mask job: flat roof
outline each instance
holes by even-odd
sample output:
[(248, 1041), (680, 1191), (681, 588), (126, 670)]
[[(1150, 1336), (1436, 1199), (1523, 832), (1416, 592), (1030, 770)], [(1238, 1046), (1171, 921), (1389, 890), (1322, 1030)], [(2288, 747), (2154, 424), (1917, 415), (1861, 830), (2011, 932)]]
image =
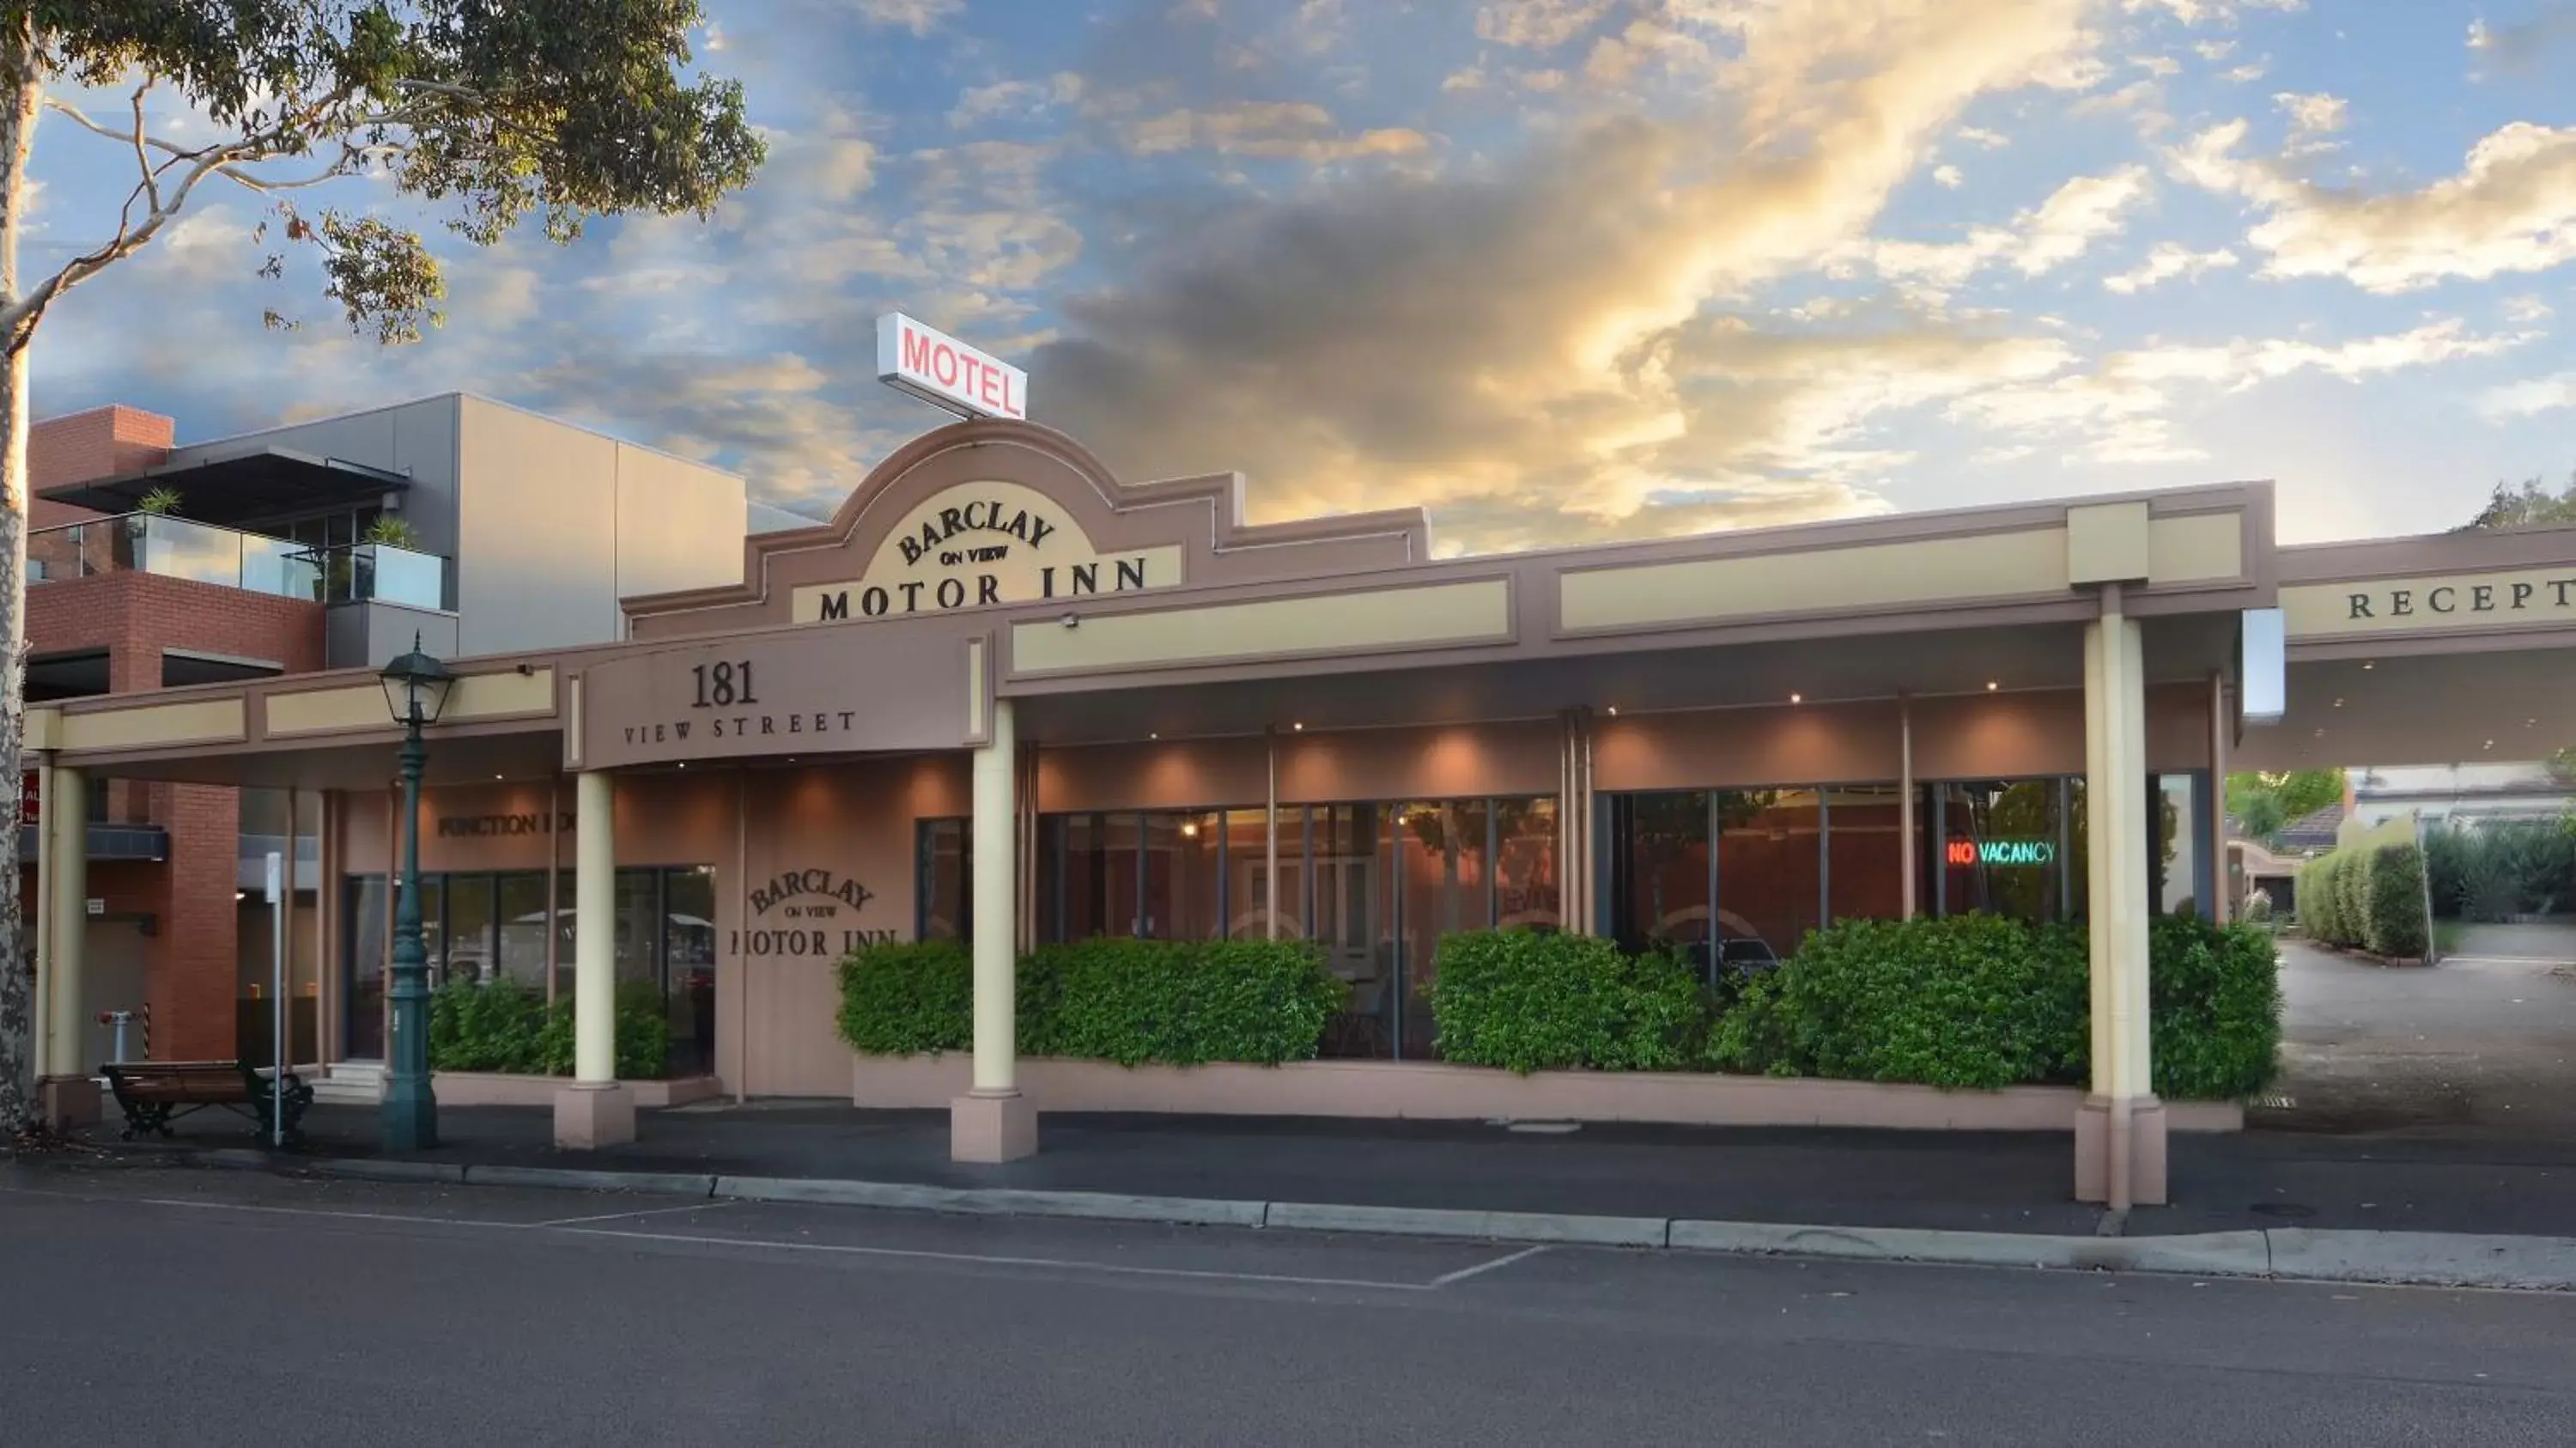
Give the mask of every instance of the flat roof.
[(184, 495), (183, 517), (220, 526), (262, 518), (362, 504), (409, 488), (410, 480), (402, 474), (336, 458), (323, 457), (272, 445), (216, 460), (161, 464), (130, 475), (52, 487), (38, 495), (46, 500), (111, 514), (139, 511), (144, 496), (158, 488), (172, 488)]

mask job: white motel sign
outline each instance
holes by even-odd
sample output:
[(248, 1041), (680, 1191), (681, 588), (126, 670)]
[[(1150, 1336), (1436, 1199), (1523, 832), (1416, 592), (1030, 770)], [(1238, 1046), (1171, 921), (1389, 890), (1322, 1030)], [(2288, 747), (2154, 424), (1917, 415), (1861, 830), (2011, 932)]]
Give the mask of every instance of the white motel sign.
[(889, 385), (936, 406), (971, 417), (1027, 418), (1028, 374), (900, 313), (887, 313), (877, 320), (878, 379)]

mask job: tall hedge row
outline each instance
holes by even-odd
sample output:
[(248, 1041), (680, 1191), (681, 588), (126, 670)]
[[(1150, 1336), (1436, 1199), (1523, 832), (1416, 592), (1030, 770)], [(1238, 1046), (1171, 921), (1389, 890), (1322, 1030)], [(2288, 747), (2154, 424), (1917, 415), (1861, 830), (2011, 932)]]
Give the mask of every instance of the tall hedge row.
[(2301, 869), (2297, 896), (2300, 924), (2309, 937), (2324, 943), (2394, 958), (2420, 958), (2428, 948), (2423, 852), (2413, 842), (2362, 842), (2340, 848), (2310, 862)]
[[(1016, 1035), (1021, 1054), (1111, 1060), (1126, 1064), (1232, 1061), (1270, 1064), (1315, 1056), (1327, 1020), (1347, 993), (1304, 942), (1256, 940), (1174, 941), (1097, 938), (1043, 948), (1017, 963)], [(867, 945), (840, 962), (840, 1033), (861, 1054), (910, 1055), (968, 1049), (972, 1038), (972, 961), (967, 946), (951, 941)]]
[[(1730, 992), (1703, 992), (1691, 967), (1668, 955), (1625, 956), (1604, 939), (1516, 930), (1461, 933), (1443, 939), (1430, 997), (1444, 1059), (1517, 1071), (1702, 1069), (1981, 1088), (2086, 1080), (2090, 1037), (2086, 943), (2083, 930), (1975, 914), (1901, 922), (1850, 919), (1810, 934), (1797, 955)], [(1143, 1062), (1282, 1061), (1310, 1058), (1345, 991), (1307, 947), (1293, 942), (1094, 940), (1043, 949), (1020, 963), (1018, 1041), (1023, 1054)], [(2157, 919), (2150, 934), (2152, 1084), (2170, 1099), (2236, 1099), (2261, 1091), (2274, 1075), (2282, 1008), (2270, 935), (2182, 916)], [(971, 1039), (971, 964), (962, 945), (939, 943), (870, 946), (842, 963), (842, 1035), (862, 1054), (910, 1054), (966, 1049)]]

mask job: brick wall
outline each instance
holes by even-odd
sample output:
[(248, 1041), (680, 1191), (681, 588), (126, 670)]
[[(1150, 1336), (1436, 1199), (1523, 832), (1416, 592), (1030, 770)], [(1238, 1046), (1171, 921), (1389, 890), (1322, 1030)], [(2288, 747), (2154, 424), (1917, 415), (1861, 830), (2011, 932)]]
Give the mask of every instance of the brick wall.
[[(134, 473), (164, 461), (174, 444), (174, 424), (170, 418), (119, 404), (36, 422), (29, 437), (29, 469), (31, 498), (51, 487)], [(30, 526), (41, 528), (93, 516), (87, 511), (33, 497)]]

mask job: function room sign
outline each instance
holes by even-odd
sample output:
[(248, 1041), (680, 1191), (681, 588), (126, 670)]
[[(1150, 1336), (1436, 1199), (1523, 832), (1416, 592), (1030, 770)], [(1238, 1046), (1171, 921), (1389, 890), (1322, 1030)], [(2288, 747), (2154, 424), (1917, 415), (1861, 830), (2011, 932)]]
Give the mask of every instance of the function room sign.
[(1184, 550), (1178, 544), (1100, 551), (1065, 507), (1045, 494), (1021, 484), (991, 481), (953, 485), (912, 508), (890, 529), (860, 578), (801, 586), (794, 590), (792, 618), (799, 623), (873, 619), (1167, 587), (1182, 582)]
[(566, 764), (583, 769), (705, 759), (786, 757), (959, 747), (967, 734), (970, 683), (965, 646), (955, 638), (907, 637), (921, 631), (889, 629), (859, 636), (812, 634), (742, 638), (611, 659), (581, 672), (577, 725), (581, 753)]

